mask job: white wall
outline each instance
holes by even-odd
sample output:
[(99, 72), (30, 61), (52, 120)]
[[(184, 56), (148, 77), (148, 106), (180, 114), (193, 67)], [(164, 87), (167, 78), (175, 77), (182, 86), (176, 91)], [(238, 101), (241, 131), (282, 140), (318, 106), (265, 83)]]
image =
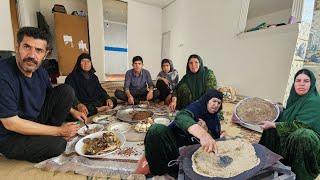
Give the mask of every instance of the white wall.
[(40, 0), (18, 0), (18, 7), (20, 27), (26, 26), (30, 26), (37, 27), (37, 19), (36, 12), (39, 11), (40, 5)]
[(13, 30), (12, 26), (11, 19), (10, 5), (9, 0), (1, 0), (0, 3), (0, 34), (2, 35), (1, 37), (0, 46), (0, 50), (13, 51), (14, 51), (14, 39)]
[(259, 17), (252, 18), (247, 20), (246, 29), (246, 30), (257, 26), (258, 25), (264, 22), (265, 22), (268, 24), (275, 24), (284, 23), (288, 23), (289, 19), (291, 15), (291, 9), (287, 9), (283, 10), (269, 14), (264, 15)]
[(161, 52), (161, 41), (162, 35), (161, 28), (162, 30), (161, 24), (162, 12), (161, 8), (148, 5), (130, 0), (128, 3), (128, 22), (127, 26), (128, 44), (128, 48), (129, 68), (131, 68), (131, 61), (134, 56), (139, 55), (143, 57), (144, 63), (144, 67), (150, 71), (152, 78), (156, 78), (156, 76), (160, 70)]
[(297, 38), (297, 26), (293, 27), (289, 32), (273, 30), (265, 30), (266, 33), (260, 32), (253, 32), (249, 33), (245, 36), (237, 36), (239, 31), (238, 26), (242, 1), (238, 0), (204, 0), (200, 1), (186, 0), (177, 0), (172, 4), (163, 10), (164, 27), (162, 32), (171, 31), (171, 51), (172, 59), (181, 76), (185, 74), (186, 63), (189, 55), (193, 53), (199, 54), (203, 59), (205, 64), (215, 72), (219, 85), (230, 85), (238, 89), (239, 93), (245, 95), (266, 98), (276, 101), (282, 101), (289, 73)]
[(100, 81), (101, 81), (105, 80), (104, 67), (105, 67), (104, 56), (104, 37), (103, 8), (102, 1), (100, 0), (88, 0), (87, 3), (89, 17), (88, 15), (89, 28), (90, 46), (90, 51), (92, 59), (93, 64), (95, 68), (96, 72), (95, 74), (97, 75)]

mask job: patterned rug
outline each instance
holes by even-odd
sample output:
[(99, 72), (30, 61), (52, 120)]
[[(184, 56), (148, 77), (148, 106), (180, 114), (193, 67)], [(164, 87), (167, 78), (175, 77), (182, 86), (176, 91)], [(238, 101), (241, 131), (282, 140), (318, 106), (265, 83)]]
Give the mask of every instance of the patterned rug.
[(114, 93), (116, 89), (118, 89), (122, 90), (124, 85), (124, 82), (122, 81), (103, 81), (105, 82), (101, 82), (102, 87), (105, 89), (110, 96), (114, 96)]

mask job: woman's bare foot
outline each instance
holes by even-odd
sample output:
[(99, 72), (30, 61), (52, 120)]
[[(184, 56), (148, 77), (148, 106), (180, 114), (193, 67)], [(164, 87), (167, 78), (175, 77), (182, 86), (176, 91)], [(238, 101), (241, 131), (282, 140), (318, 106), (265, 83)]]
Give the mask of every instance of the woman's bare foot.
[(150, 171), (148, 163), (145, 157), (146, 156), (142, 156), (140, 160), (138, 161), (137, 166), (137, 167), (134, 173), (137, 174), (142, 174), (146, 175), (150, 174)]

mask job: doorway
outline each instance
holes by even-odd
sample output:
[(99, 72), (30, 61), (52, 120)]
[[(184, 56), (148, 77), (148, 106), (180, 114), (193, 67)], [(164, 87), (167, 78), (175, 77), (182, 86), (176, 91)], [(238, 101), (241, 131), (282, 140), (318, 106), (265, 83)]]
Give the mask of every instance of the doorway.
[(103, 0), (104, 16), (104, 36), (105, 44), (104, 48), (105, 52), (104, 58), (105, 64), (105, 72), (107, 81), (114, 81), (124, 79), (124, 75), (128, 69), (128, 60), (127, 37), (127, 3), (117, 0)]

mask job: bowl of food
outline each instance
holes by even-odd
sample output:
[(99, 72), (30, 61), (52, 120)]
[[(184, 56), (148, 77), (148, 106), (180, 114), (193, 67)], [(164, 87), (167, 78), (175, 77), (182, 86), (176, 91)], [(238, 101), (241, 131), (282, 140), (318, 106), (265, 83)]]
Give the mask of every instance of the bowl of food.
[(154, 122), (153, 118), (150, 117), (142, 121), (139, 121), (136, 125), (135, 123), (134, 129), (136, 132), (141, 133), (146, 133)]
[(162, 116), (163, 117), (158, 117), (154, 118), (154, 123), (159, 124), (161, 124), (167, 126), (169, 125), (171, 121), (168, 117)]
[(134, 126), (135, 131), (141, 133), (146, 133), (148, 131), (152, 124), (149, 122), (141, 122), (143, 121), (139, 122)]

